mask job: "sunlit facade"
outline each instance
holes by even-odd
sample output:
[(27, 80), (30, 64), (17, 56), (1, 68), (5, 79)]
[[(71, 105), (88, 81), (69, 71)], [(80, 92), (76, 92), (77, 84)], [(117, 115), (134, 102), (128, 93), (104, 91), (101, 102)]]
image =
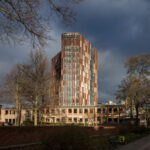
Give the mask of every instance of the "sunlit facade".
[[(52, 99), (56, 98), (55, 102), (58, 101), (59, 105), (62, 106), (78, 106), (76, 105), (83, 106), (96, 105), (97, 103), (97, 83), (98, 61), (98, 53), (96, 49), (92, 47), (90, 43), (80, 34), (75, 32), (76, 33), (66, 33), (62, 34), (62, 43), (61, 52), (55, 56), (52, 60), (52, 70), (51, 74), (52, 76), (53, 82), (53, 86), (51, 94), (52, 95)], [(61, 59), (57, 56), (61, 54)], [(54, 82), (59, 83), (57, 86)]]

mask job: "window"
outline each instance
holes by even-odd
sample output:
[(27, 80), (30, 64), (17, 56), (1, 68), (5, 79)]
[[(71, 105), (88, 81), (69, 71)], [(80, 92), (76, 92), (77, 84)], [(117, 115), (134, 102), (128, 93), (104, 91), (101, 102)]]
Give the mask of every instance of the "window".
[(82, 113), (82, 109), (79, 109), (79, 113)]
[(118, 122), (118, 118), (114, 118), (114, 122), (117, 123)]
[(90, 113), (93, 113), (93, 109), (90, 109)]
[(49, 113), (49, 109), (48, 110), (47, 108), (46, 113)]
[(5, 112), (6, 116), (8, 114), (8, 110), (6, 110)]
[(26, 111), (25, 117), (26, 121), (30, 120), (30, 112), (31, 111), (27, 110)]
[(108, 118), (108, 122), (112, 122), (112, 118)]
[(103, 123), (106, 123), (107, 122), (106, 117), (103, 117)]
[(77, 109), (74, 109), (74, 113), (77, 113)]
[(72, 109), (69, 109), (68, 112), (71, 113), (72, 113)]
[(84, 109), (84, 113), (88, 113), (88, 109)]
[(49, 120), (50, 119), (46, 118), (46, 122), (49, 122)]
[(55, 117), (52, 117), (51, 120), (52, 123), (54, 123)]
[(52, 108), (51, 113), (54, 113), (54, 109), (53, 110)]
[(97, 117), (97, 121), (99, 121), (100, 123), (101, 118), (99, 117)]
[(65, 113), (65, 109), (62, 109), (62, 113)]
[(60, 119), (58, 118), (57, 117), (56, 122), (60, 122)]
[(74, 122), (77, 123), (77, 118), (74, 118)]
[(85, 118), (85, 122), (87, 123), (88, 122), (88, 118)]
[(84, 121), (83, 120), (81, 117), (79, 120), (80, 123)]
[(123, 109), (121, 108), (119, 108), (121, 110), (119, 110), (121, 114), (123, 111)]
[(103, 108), (103, 113), (105, 113), (105, 108)]
[(13, 119), (13, 124), (15, 124), (15, 119)]
[(68, 121), (71, 122), (72, 122), (72, 118), (68, 118)]
[(44, 114), (44, 109), (42, 109), (41, 112), (41, 114)]
[(62, 122), (65, 122), (66, 121), (65, 117), (62, 117)]
[(100, 113), (101, 111), (101, 109), (99, 107), (97, 110), (97, 113)]
[(112, 108), (109, 108), (109, 113), (112, 113)]
[(59, 110), (58, 108), (56, 111), (56, 112), (58, 115), (60, 111)]
[(117, 113), (117, 108), (114, 108), (114, 113)]
[(74, 35), (72, 34), (70, 35), (64, 35), (64, 39), (69, 39), (74, 38), (72, 39), (77, 39), (78, 37), (75, 33)]

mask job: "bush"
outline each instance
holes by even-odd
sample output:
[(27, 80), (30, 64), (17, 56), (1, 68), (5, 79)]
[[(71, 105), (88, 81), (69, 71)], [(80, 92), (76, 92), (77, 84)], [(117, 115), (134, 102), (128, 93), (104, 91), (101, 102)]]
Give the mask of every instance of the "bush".
[(146, 130), (146, 128), (144, 127), (133, 127), (131, 131), (132, 133), (139, 134), (143, 134)]
[(87, 122), (86, 124), (80, 123), (73, 123), (69, 124), (66, 124), (66, 126), (71, 126), (84, 127), (88, 127), (88, 126)]
[(24, 121), (23, 124), (25, 126), (33, 126), (34, 124), (34, 122), (32, 121)]
[(121, 126), (119, 127), (118, 128), (118, 132), (120, 135), (124, 135), (130, 132), (129, 129), (129, 127)]
[(58, 127), (57, 132), (53, 130), (50, 134), (44, 135), (42, 138), (43, 148), (41, 149), (46, 150), (44, 149), (49, 150), (75, 150), (86, 149), (88, 148), (86, 142), (82, 142), (86, 140), (87, 136), (83, 133), (81, 129), (77, 128), (69, 127), (67, 128), (59, 128)]
[(89, 142), (89, 146), (90, 150), (108, 150), (113, 149), (113, 148), (109, 141), (107, 137), (99, 137), (95, 139), (90, 139)]
[(41, 139), (42, 143), (42, 147), (40, 150), (78, 150), (85, 150), (83, 149), (90, 150), (98, 150), (96, 149), (103, 150), (110, 150), (110, 149), (112, 146), (109, 141), (108, 137), (104, 136), (97, 137), (90, 136), (90, 135), (85, 129), (84, 131), (82, 127), (72, 126), (67, 126), (64, 128), (65, 127), (60, 127), (55, 130), (57, 128), (53, 127), (53, 130), (50, 131), (52, 132), (44, 133)]
[(119, 134), (124, 135), (128, 133), (142, 134), (146, 131), (146, 128), (142, 127), (134, 126), (120, 126), (119, 128), (118, 126)]

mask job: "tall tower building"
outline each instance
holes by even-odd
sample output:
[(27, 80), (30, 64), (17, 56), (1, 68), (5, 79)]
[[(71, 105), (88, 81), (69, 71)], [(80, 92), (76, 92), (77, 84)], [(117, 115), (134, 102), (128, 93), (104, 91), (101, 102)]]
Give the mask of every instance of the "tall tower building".
[(98, 61), (98, 51), (94, 48), (91, 45), (81, 34), (74, 32), (76, 33), (66, 33), (62, 34), (62, 41), (61, 52), (56, 55), (52, 60), (52, 69), (51, 73), (52, 83), (51, 98), (53, 102), (59, 104), (59, 106), (83, 106), (96, 105), (97, 103), (97, 83)]

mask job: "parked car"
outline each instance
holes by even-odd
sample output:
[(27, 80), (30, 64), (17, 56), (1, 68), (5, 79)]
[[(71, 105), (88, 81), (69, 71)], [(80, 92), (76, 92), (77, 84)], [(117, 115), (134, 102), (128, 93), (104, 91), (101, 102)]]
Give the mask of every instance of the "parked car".
[(12, 124), (8, 122), (4, 122), (4, 126), (12, 126)]
[(8, 122), (4, 122), (4, 126), (9, 126)]

